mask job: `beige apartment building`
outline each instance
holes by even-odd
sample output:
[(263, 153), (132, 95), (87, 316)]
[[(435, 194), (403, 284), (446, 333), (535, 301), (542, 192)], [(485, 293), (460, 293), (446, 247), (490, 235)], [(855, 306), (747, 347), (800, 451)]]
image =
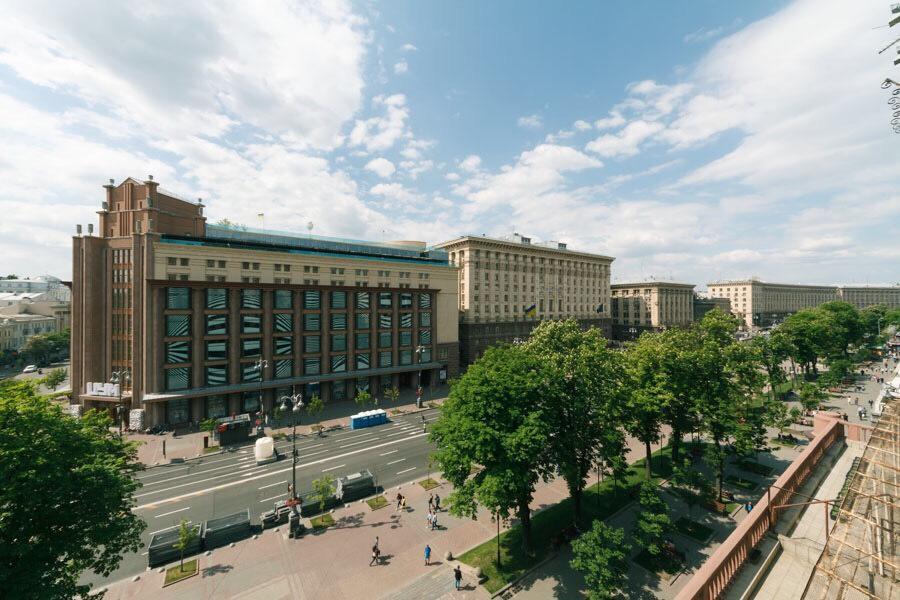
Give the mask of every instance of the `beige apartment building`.
[(56, 317), (38, 314), (16, 313), (4, 314), (0, 312), (0, 351), (6, 350), (17, 351), (23, 347), (30, 337), (40, 334), (48, 334), (58, 331)]
[(731, 304), (729, 298), (719, 297), (706, 297), (695, 294), (693, 304), (693, 317), (694, 321), (699, 321), (710, 311), (716, 309), (720, 310), (726, 314), (731, 312)]
[(882, 304), (890, 308), (900, 308), (900, 286), (840, 286), (838, 290), (839, 299), (852, 304), (860, 309), (870, 306)]
[(748, 328), (757, 327), (766, 327), (783, 321), (787, 316), (805, 308), (814, 307), (824, 303), (838, 299), (837, 287), (809, 285), (768, 283), (754, 279), (713, 282), (708, 284), (708, 296), (726, 298), (730, 301), (732, 313), (739, 317)]
[(562, 242), (534, 243), (527, 237), (515, 233), (506, 240), (481, 236), (464, 236), (436, 245), (449, 253), (450, 262), (459, 269), (458, 276), (460, 359), (462, 365), (471, 364), (490, 346), (499, 342), (511, 342), (526, 338), (540, 320), (575, 318), (584, 326), (598, 326), (610, 338), (610, 268), (614, 258), (606, 256), (571, 250)]
[[(349, 400), (364, 388), (377, 397), (390, 388), (427, 388), (451, 378), (458, 371), (457, 272), (444, 250), (427, 248), (420, 242), (377, 243), (207, 224), (201, 205), (160, 190), (156, 182), (128, 179), (118, 185), (108, 184), (99, 221), (99, 236), (77, 235), (73, 238), (72, 385), (75, 401), (87, 407), (117, 407), (120, 392), (126, 409), (145, 409), (145, 423), (175, 425), (233, 414), (271, 410), (276, 399), (295, 391), (307, 398), (316, 393), (328, 402)], [(122, 386), (104, 386), (118, 380)]]
[(611, 300), (613, 331), (613, 338), (620, 340), (635, 339), (642, 331), (678, 326), (688, 326), (693, 320), (694, 285), (670, 282), (652, 281), (651, 282), (611, 284)]

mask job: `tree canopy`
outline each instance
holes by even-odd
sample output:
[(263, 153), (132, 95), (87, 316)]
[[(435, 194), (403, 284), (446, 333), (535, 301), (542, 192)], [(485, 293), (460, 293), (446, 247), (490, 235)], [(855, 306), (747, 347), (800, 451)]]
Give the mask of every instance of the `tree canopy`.
[(118, 566), (123, 552), (137, 550), (140, 546), (140, 534), (146, 524), (132, 512), (135, 492), (139, 484), (134, 475), (141, 466), (136, 461), (136, 446), (111, 432), (112, 421), (104, 414), (89, 410), (80, 420), (69, 416), (57, 406), (39, 397), (30, 383), (5, 381), (0, 383), (0, 485), (0, 586), (7, 598), (70, 598), (88, 593), (89, 586), (78, 584), (79, 577), (87, 570), (106, 576)]
[(626, 543), (624, 530), (620, 528), (612, 528), (600, 521), (595, 521), (591, 529), (572, 542), (573, 558), (570, 562), (571, 567), (583, 573), (588, 589), (588, 599), (599, 600), (617, 597), (619, 590), (628, 579), (628, 555), (631, 547)]

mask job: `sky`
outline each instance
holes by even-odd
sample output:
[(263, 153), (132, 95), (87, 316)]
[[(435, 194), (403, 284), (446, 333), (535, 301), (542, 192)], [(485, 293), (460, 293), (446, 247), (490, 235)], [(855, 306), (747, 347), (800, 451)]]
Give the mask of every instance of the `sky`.
[(76, 224), (96, 223), (107, 180), (152, 175), (161, 187), (191, 199), (202, 198), (211, 222), (224, 218), (254, 227), (312, 233), (374, 240), (417, 239), (435, 243), (463, 235), (507, 236), (514, 232), (614, 257), (612, 281), (673, 280), (697, 284), (753, 276), (786, 283), (900, 283), (900, 138), (892, 132), (885, 77), (900, 79), (891, 51), (876, 53), (900, 34), (884, 27), (890, 17), (888, 0), (567, 2), (461, 0), (454, 2), (138, 2), (10, 0), (0, 23), (0, 274), (71, 276), (71, 240)]

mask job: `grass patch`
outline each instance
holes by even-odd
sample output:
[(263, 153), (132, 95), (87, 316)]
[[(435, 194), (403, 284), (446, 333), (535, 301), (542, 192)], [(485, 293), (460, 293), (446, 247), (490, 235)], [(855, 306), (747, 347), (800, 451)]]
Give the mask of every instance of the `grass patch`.
[(170, 585), (182, 580), (193, 576), (198, 573), (198, 559), (194, 559), (184, 563), (183, 568), (180, 564), (167, 569), (165, 573), (165, 579), (163, 587)]
[(663, 581), (668, 582), (682, 570), (682, 562), (676, 557), (665, 555), (652, 556), (644, 549), (634, 558), (634, 562), (650, 572), (655, 574)]
[[(560, 502), (532, 515), (532, 539), (533, 555), (526, 555), (522, 548), (521, 527), (517, 525), (500, 534), (501, 568), (497, 567), (496, 558), (497, 540), (493, 538), (460, 555), (459, 560), (473, 567), (480, 567), (486, 579), (483, 584), (489, 592), (493, 593), (520, 576), (539, 562), (548, 554), (558, 533), (572, 524), (574, 510), (571, 498), (567, 498)], [(636, 499), (635, 489), (645, 478), (645, 462), (643, 458), (630, 467), (625, 481), (619, 481), (617, 487), (611, 478), (605, 479), (599, 486), (595, 483), (584, 490), (582, 505), (582, 526), (587, 529), (594, 520), (606, 518)], [(668, 447), (654, 453), (653, 468), (655, 481), (669, 477), (672, 471), (670, 451)]]
[(310, 519), (311, 526), (315, 529), (324, 529), (330, 526), (334, 525), (335, 521), (330, 513), (324, 513), (324, 514), (314, 517)]
[(366, 500), (366, 501), (371, 510), (377, 510), (386, 506), (389, 504), (387, 499), (383, 496), (380, 495)]
[(763, 464), (756, 462), (744, 460), (739, 462), (738, 465), (740, 469), (762, 476), (768, 476), (773, 472), (773, 468)]
[(207, 453), (217, 452), (222, 450), (222, 447), (218, 445), (214, 445), (216, 446), (210, 446), (203, 449), (203, 454), (209, 454)]
[(753, 481), (732, 475), (725, 476), (725, 481), (742, 489), (748, 491), (753, 491), (759, 487), (759, 484)]
[(704, 543), (708, 540), (713, 533), (713, 529), (707, 526), (692, 520), (686, 517), (680, 517), (675, 523), (676, 529), (683, 534), (699, 542)]
[(270, 437), (277, 441), (278, 440), (280, 440), (287, 439), (289, 435), (283, 432), (276, 432), (278, 433), (273, 433)]
[(730, 514), (736, 509), (740, 506), (740, 503), (734, 502), (726, 502), (726, 514)]
[(440, 486), (440, 483), (432, 478), (428, 478), (417, 482), (421, 486), (426, 490), (429, 490), (434, 488)]
[(774, 438), (769, 441), (769, 443), (775, 446), (788, 447), (795, 447), (799, 444), (797, 441), (788, 439), (780, 439)]

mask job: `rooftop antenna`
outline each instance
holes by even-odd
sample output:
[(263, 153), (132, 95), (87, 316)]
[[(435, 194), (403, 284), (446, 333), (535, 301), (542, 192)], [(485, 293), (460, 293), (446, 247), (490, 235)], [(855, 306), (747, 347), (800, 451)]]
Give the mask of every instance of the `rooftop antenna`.
[(314, 228), (314, 224), (312, 221), (308, 221), (306, 225), (308, 232), (309, 237), (311, 238), (313, 229)]

